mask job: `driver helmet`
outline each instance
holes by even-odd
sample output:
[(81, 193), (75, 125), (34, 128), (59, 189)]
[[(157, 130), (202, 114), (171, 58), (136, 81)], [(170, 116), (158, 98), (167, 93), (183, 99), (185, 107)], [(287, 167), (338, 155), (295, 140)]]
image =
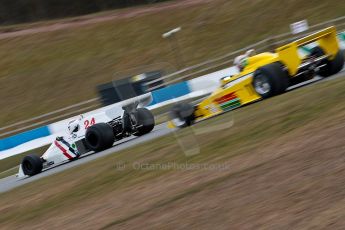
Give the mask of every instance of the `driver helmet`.
[(68, 123), (68, 130), (70, 134), (72, 134), (78, 132), (80, 128), (80, 122), (83, 118), (83, 117), (81, 114), (77, 119), (73, 120)]
[(234, 65), (238, 67), (237, 68), (241, 71), (248, 65), (248, 57), (249, 57), (255, 54), (255, 50), (253, 49), (249, 49), (251, 50), (248, 50), (245, 54), (237, 56), (234, 60)]
[(247, 56), (245, 55), (241, 55), (237, 56), (234, 60), (234, 65), (240, 70), (238, 71), (242, 71), (245, 67), (247, 64), (247, 60), (246, 62)]

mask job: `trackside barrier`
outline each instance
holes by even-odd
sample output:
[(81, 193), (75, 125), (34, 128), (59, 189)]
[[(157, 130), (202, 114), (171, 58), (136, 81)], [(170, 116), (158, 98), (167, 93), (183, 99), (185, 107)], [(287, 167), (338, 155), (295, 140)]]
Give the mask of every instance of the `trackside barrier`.
[(42, 127), (38, 128), (28, 131), (9, 137), (5, 138), (0, 140), (0, 151), (6, 150), (17, 146), (32, 140), (51, 135), (50, 131), (47, 125)]
[(150, 105), (153, 105), (158, 104), (162, 102), (183, 96), (187, 94), (191, 93), (191, 92), (190, 88), (187, 82), (181, 82), (176, 84), (170, 85), (164, 88), (156, 90), (152, 92), (152, 97), (153, 99)]
[[(196, 96), (205, 95), (212, 92), (219, 84), (219, 79), (226, 76), (236, 74), (237, 70), (235, 67), (230, 67), (187, 81), (180, 82), (152, 92), (153, 101), (150, 105), (151, 108), (156, 108), (167, 104), (167, 102), (174, 98), (181, 99)], [(10, 156), (36, 148), (50, 143), (53, 136), (59, 135), (65, 131), (68, 122), (71, 118), (58, 122), (45, 126), (44, 126), (12, 136), (0, 139), (0, 160), (5, 156)], [(96, 99), (91, 99), (91, 100), (77, 104), (77, 106), (68, 106), (67, 110), (75, 109), (75, 107), (88, 104), (92, 106), (86, 108), (90, 109), (96, 107)], [(66, 108), (61, 110), (60, 110), (28, 120), (27, 121), (32, 121), (44, 118), (49, 115), (65, 112)], [(345, 31), (338, 34), (341, 48), (345, 49)], [(3, 130), (19, 126), (25, 123), (26, 121), (22, 121), (15, 124), (0, 128), (0, 131)], [(95, 113), (106, 108), (102, 108), (86, 113), (89, 114)], [(24, 148), (20, 146), (31, 141), (32, 143)], [(85, 111), (85, 107), (79, 110), (76, 110), (79, 114)], [(247, 49), (248, 47), (245, 49), (240, 49), (241, 52)], [(33, 144), (34, 140), (40, 140)], [(233, 54), (240, 51), (238, 51), (231, 53)], [(10, 131), (5, 134), (12, 133)], [(181, 80), (178, 77), (177, 81)], [(1, 134), (0, 137), (5, 135)], [(13, 151), (10, 149), (16, 149)], [(183, 72), (183, 70), (178, 72)]]
[(15, 124), (8, 125), (0, 128), (1, 133), (0, 138), (2, 138), (18, 132), (23, 131), (34, 128), (39, 126), (46, 125), (60, 119), (66, 118), (78, 114), (100, 107), (100, 104), (97, 97), (93, 99), (89, 100), (70, 106), (64, 107), (64, 108), (29, 119), (14, 123)]

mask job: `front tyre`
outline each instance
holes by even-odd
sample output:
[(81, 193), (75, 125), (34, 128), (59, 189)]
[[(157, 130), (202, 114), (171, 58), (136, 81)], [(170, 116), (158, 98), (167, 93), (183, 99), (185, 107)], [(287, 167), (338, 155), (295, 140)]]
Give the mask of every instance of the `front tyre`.
[(37, 174), (41, 172), (43, 168), (43, 162), (41, 158), (36, 155), (27, 155), (29, 156), (25, 156), (22, 161), (21, 166), (25, 175), (32, 176)]
[(86, 130), (85, 139), (86, 144), (89, 149), (94, 150), (92, 151), (98, 152), (112, 147), (115, 140), (113, 129), (109, 124), (105, 123), (98, 123), (93, 125)]
[(277, 62), (275, 62), (262, 67), (256, 70), (254, 74), (253, 81), (253, 85), (254, 89), (258, 95), (259, 94), (263, 99), (268, 98), (282, 93), (285, 92), (288, 86), (289, 82), (288, 74), (283, 70), (282, 65), (281, 63)]

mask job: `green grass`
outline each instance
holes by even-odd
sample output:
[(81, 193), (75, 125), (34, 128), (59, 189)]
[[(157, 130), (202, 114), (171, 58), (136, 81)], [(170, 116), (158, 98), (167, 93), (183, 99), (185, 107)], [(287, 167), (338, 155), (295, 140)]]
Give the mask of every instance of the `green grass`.
[[(153, 181), (180, 174), (174, 169), (164, 170), (137, 170), (132, 167), (134, 163), (165, 164), (174, 162), (178, 164), (189, 163), (205, 163), (210, 164), (221, 163), (240, 155), (252, 153), (263, 146), (268, 146), (278, 138), (288, 137), (293, 138), (296, 132), (307, 127), (311, 124), (317, 125), (319, 131), (331, 124), (343, 125), (345, 109), (345, 80), (341, 79), (325, 82), (293, 91), (225, 114), (203, 122), (195, 126), (196, 130), (206, 128), (210, 129), (214, 125), (227, 122), (234, 117), (235, 125), (230, 128), (197, 136), (195, 140), (191, 136), (191, 129), (185, 129), (178, 132), (180, 136), (190, 137), (189, 146), (198, 144), (201, 148), (201, 153), (191, 157), (185, 156), (178, 145), (174, 136), (170, 135), (154, 140), (149, 144), (143, 144), (96, 160), (86, 164), (31, 183), (0, 195), (0, 207), (7, 207), (5, 212), (0, 216), (0, 223), (4, 226), (9, 226), (13, 227), (38, 223), (57, 213), (63, 213), (69, 210), (82, 210), (87, 200), (93, 200), (97, 201), (108, 194), (116, 194), (121, 191), (131, 191), (130, 187), (137, 186), (146, 187)], [(191, 188), (187, 188), (181, 193), (155, 203), (152, 207), (159, 207), (189, 194), (199, 191), (222, 179), (218, 178), (212, 182), (197, 184)], [(124, 218), (114, 218), (112, 222), (104, 224), (109, 226), (120, 223), (143, 212), (137, 209), (136, 212)], [(25, 206), (18, 208), (21, 202), (26, 202)]]
[[(279, 1), (262, 0), (258, 1), (242, 0), (227, 1), (223, 0), (216, 0), (211, 3), (185, 8), (171, 9), (158, 13), (153, 13), (125, 19), (120, 19), (82, 27), (0, 40), (0, 52), (4, 54), (0, 61), (0, 85), (3, 86), (0, 91), (2, 113), (0, 115), (0, 122), (1, 126), (57, 109), (97, 96), (95, 86), (132, 73), (137, 73), (158, 68), (164, 69), (170, 72), (175, 70), (174, 55), (171, 51), (168, 41), (163, 39), (160, 35), (168, 30), (181, 25), (183, 30), (178, 34), (178, 38), (184, 61), (186, 66), (198, 63), (227, 53), (272, 35), (288, 31), (290, 23), (303, 19), (308, 19), (310, 25), (344, 15), (345, 5), (342, 1), (333, 0), (325, 2), (313, 0), (302, 1), (296, 0), (286, 1), (283, 8)], [(156, 67), (148, 67), (151, 63)]]

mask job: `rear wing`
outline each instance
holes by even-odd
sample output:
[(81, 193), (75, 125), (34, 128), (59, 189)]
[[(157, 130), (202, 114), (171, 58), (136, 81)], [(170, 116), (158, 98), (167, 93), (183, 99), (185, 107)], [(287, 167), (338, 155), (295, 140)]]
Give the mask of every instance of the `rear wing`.
[(288, 69), (290, 75), (293, 76), (297, 73), (300, 65), (301, 65), (302, 61), (301, 57), (300, 57), (298, 52), (298, 48), (314, 42), (316, 42), (318, 46), (322, 48), (327, 56), (328, 59), (332, 60), (339, 51), (339, 44), (338, 44), (336, 28), (332, 26), (297, 40), (283, 46), (279, 47), (275, 50), (279, 57), (279, 58)]

